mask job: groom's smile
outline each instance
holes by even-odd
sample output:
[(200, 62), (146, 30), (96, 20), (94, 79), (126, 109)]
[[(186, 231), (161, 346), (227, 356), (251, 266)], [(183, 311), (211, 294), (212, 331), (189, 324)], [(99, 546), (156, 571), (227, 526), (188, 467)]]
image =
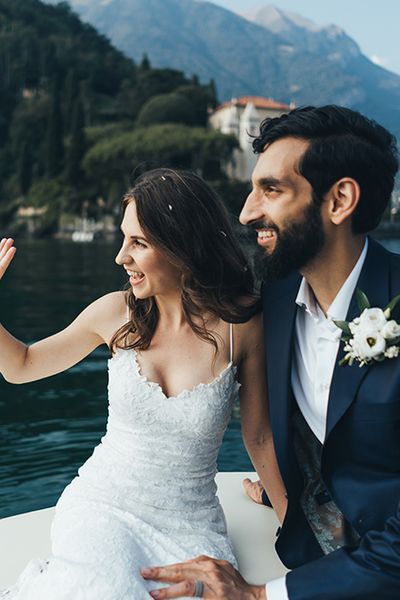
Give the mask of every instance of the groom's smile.
[(262, 247), (266, 249), (271, 252), (276, 242), (277, 234), (273, 229), (267, 228), (256, 228), (257, 236), (257, 243)]

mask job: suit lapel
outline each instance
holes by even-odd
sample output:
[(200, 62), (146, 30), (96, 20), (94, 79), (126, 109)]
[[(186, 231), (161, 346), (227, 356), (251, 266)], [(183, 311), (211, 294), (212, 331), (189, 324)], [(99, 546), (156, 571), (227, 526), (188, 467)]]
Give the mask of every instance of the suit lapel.
[[(365, 366), (360, 368), (356, 362), (351, 367), (347, 365), (339, 366), (338, 363), (344, 355), (342, 341), (339, 348), (331, 384), (328, 408), (326, 439), (336, 424), (350, 406), (356, 396), (360, 384), (373, 365)], [(379, 244), (370, 239), (366, 258), (356, 287), (364, 291), (370, 301), (372, 307), (384, 308), (390, 300), (389, 294), (390, 270), (389, 253)], [(360, 314), (355, 290), (350, 303), (346, 320), (351, 321)]]
[(269, 396), (269, 409), (278, 461), (287, 489), (290, 485), (291, 459), (291, 449), (292, 441), (289, 437), (289, 423), (291, 412), (291, 364), (293, 348), (293, 340), (296, 311), (295, 299), (300, 285), (301, 278), (297, 273), (280, 282), (264, 285), (263, 295), (264, 315), (264, 327), (266, 346), (267, 373)]

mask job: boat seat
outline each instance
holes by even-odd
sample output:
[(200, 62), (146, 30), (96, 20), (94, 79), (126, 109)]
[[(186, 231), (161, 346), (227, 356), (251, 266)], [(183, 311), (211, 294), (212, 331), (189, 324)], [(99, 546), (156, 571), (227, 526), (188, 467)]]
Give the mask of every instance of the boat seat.
[[(228, 530), (234, 545), (241, 573), (247, 581), (256, 584), (261, 584), (280, 576), (287, 572), (277, 555), (274, 548), (276, 533), (279, 523), (272, 509), (255, 504), (247, 498), (243, 491), (241, 482), (244, 477), (256, 478), (255, 473), (231, 472), (217, 474), (218, 494), (226, 515)], [(54, 507), (5, 518), (0, 520), (0, 589), (14, 582), (30, 558), (47, 558), (50, 554), (50, 528)]]

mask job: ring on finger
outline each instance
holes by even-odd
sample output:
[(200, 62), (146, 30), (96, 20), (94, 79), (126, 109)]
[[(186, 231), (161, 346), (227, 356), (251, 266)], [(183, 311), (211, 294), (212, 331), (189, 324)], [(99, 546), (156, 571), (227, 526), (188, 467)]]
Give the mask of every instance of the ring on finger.
[(196, 579), (195, 584), (194, 597), (202, 598), (203, 597), (204, 589), (204, 585), (202, 581)]

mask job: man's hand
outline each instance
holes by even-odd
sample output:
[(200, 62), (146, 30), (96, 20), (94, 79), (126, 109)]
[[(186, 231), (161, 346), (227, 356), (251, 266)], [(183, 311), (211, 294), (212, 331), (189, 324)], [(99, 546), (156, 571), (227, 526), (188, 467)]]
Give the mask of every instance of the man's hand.
[(170, 587), (151, 591), (150, 595), (157, 600), (162, 600), (171, 598), (194, 597), (196, 581), (201, 581), (204, 586), (203, 596), (204, 600), (266, 600), (265, 586), (257, 586), (249, 585), (240, 574), (229, 562), (215, 559), (205, 556), (201, 556), (192, 560), (164, 567), (155, 567), (142, 569), (141, 574), (146, 579), (162, 582), (171, 583)]
[(261, 496), (263, 491), (263, 487), (260, 480), (253, 482), (248, 478), (243, 480), (242, 484), (246, 493), (249, 497), (253, 501), (258, 504), (263, 504)]

